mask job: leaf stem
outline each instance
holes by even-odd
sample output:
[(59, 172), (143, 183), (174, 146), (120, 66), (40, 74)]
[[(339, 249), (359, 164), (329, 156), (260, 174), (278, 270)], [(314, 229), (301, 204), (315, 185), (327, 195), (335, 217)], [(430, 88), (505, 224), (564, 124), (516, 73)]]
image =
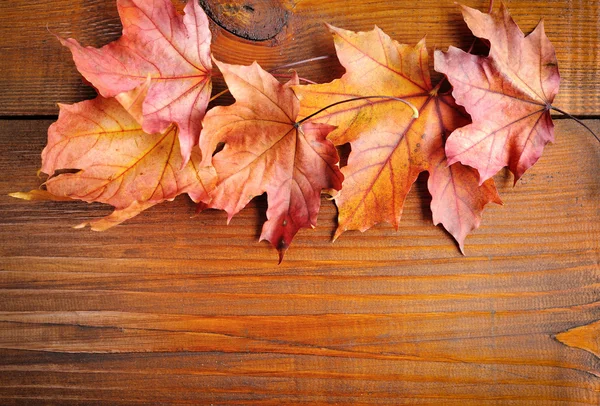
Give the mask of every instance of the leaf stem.
[(328, 55), (324, 55), (322, 56), (316, 57), (298, 61), (278, 66), (273, 68), (269, 70), (269, 72), (273, 72), (279, 70), (287, 68), (289, 68), (311, 62), (322, 60), (330, 58), (330, 56)]
[(581, 120), (574, 116), (556, 107), (552, 106), (549, 107), (549, 108), (562, 114), (572, 119), (589, 131), (596, 139), (599, 143), (600, 139), (598, 135), (588, 126)]
[[(285, 78), (289, 79), (293, 76), (292, 75), (282, 74), (273, 74), (271, 75), (277, 78)], [(299, 80), (306, 83), (313, 84), (317, 84), (317, 83), (311, 80), (305, 78), (299, 77), (298, 78)]]
[(413, 112), (413, 118), (418, 118), (419, 114), (418, 109), (411, 103), (403, 99), (395, 97), (389, 96), (377, 95), (372, 96), (364, 96), (343, 100), (336, 102), (324, 107), (304, 118), (297, 122), (295, 126), (298, 126), (317, 115), (330, 108), (338, 105), (355, 101), (369, 99), (385, 99), (399, 101), (405, 104), (411, 108)]
[(209, 99), (209, 102), (211, 102), (216, 99), (225, 94), (229, 92), (229, 90), (227, 87), (226, 89), (218, 93)]

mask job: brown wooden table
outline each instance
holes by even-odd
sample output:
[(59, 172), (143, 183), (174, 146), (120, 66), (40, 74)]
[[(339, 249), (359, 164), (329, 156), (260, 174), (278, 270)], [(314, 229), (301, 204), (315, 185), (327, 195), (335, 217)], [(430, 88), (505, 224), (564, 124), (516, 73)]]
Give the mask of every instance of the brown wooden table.
[[(511, 175), (503, 171), (495, 177), (505, 204), (487, 208), (481, 228), (468, 237), (464, 257), (444, 229), (433, 227), (424, 177), (420, 179), (409, 196), (399, 231), (382, 224), (364, 233), (347, 232), (332, 245), (336, 213), (333, 203), (324, 199), (317, 229), (300, 231), (281, 266), (269, 243), (257, 243), (265, 207), (264, 199), (256, 200), (227, 226), (225, 213), (210, 210), (192, 218), (195, 206), (184, 198), (156, 207), (104, 234), (70, 228), (83, 220), (108, 214), (110, 207), (82, 203), (24, 202), (6, 196), (9, 192), (26, 191), (40, 184), (36, 175), (49, 124), (57, 117), (57, 102), (70, 103), (93, 97), (93, 91), (82, 83), (67, 52), (50, 33), (70, 36), (97, 47), (119, 37), (120, 25), (113, 0), (39, 1), (11, 0), (0, 4), (0, 404), (313, 404), (600, 405), (600, 144), (572, 120), (556, 119), (556, 143), (547, 147), (541, 160), (513, 189)], [(375, 23), (400, 42), (415, 43), (426, 34), (430, 48), (446, 49), (451, 43), (466, 49), (473, 40), (452, 0), (389, 1), (301, 0), (206, 1), (202, 2), (212, 11), (215, 55), (226, 62), (247, 64), (256, 59), (266, 68), (335, 52), (323, 21), (352, 30), (370, 30)], [(563, 84), (555, 105), (583, 117), (588, 125), (600, 133), (600, 2), (585, 0), (507, 0), (507, 4), (518, 24), (528, 33), (543, 16), (548, 34), (556, 47)], [(335, 57), (298, 68), (302, 76), (324, 83), (343, 73)], [(487, 10), (487, 0), (464, 0), (467, 5)]]

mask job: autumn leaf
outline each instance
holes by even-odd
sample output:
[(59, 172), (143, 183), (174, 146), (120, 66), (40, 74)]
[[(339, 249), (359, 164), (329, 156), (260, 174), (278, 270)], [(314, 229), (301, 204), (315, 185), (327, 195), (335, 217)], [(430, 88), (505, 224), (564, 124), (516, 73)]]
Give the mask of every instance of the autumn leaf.
[(185, 163), (189, 159), (193, 145), (197, 144), (201, 125), (211, 93), (211, 72), (210, 45), (211, 37), (207, 18), (197, 1), (189, 1), (184, 9), (185, 15), (179, 15), (170, 0), (118, 0), (117, 4), (123, 27), (123, 34), (121, 38), (99, 49), (83, 47), (74, 39), (61, 39), (62, 43), (70, 49), (78, 70), (105, 98), (116, 97), (121, 101), (128, 97), (127, 93), (141, 85), (150, 75), (151, 83), (142, 107), (142, 129), (148, 133), (162, 133), (174, 123), (178, 124), (181, 152)]
[(261, 240), (268, 240), (279, 252), (280, 262), (298, 229), (315, 226), (320, 205), (320, 196), (323, 189), (341, 189), (342, 176), (337, 165), (339, 160), (335, 147), (325, 138), (332, 129), (329, 125), (297, 122), (299, 103), (290, 86), (300, 83), (296, 74), (287, 84), (281, 84), (272, 76), (255, 63), (250, 66), (229, 65), (215, 61), (236, 101), (233, 105), (211, 109), (206, 115), (200, 143), (203, 153), (203, 164), (211, 165), (211, 155), (220, 143), (224, 143), (223, 149), (212, 157), (212, 161), (218, 176), (218, 184), (211, 194), (212, 199), (207, 207), (226, 210), (229, 220), (253, 198), (266, 192), (268, 201), (267, 220), (263, 226)]
[(446, 53), (435, 51), (435, 69), (447, 76), (454, 89), (453, 94), (459, 104), (464, 106), (472, 117), (473, 123), (453, 132), (447, 141), (446, 148), (449, 163), (460, 162), (478, 169), (482, 182), (491, 177), (503, 167), (508, 166), (517, 181), (541, 156), (544, 146), (555, 137), (550, 113), (551, 105), (558, 91), (560, 79), (554, 48), (545, 34), (542, 21), (530, 35), (525, 36), (502, 5), (500, 11), (486, 14), (465, 6), (461, 6), (465, 20), (475, 36), (488, 40), (490, 44), (489, 57), (474, 56), (451, 46)]
[(448, 165), (443, 143), (439, 143), (437, 148), (429, 157), (429, 170), (428, 189), (432, 195), (431, 208), (433, 221), (435, 225), (441, 224), (456, 240), (462, 253), (464, 253), (464, 242), (468, 234), (473, 230), (479, 227), (484, 207), (491, 202), (502, 204), (502, 203), (492, 179), (478, 185), (479, 177), (478, 172), (472, 168), (458, 163)]
[(393, 99), (375, 99), (342, 104), (328, 109), (313, 119), (338, 127), (328, 137), (336, 145), (351, 144), (351, 150), (347, 166), (341, 168), (345, 178), (342, 190), (334, 197), (340, 214), (335, 239), (346, 230), (366, 230), (379, 222), (388, 222), (397, 228), (408, 192), (421, 171), (430, 171), (428, 186), (433, 198), (431, 207), (435, 224), (441, 223), (454, 236), (462, 250), (466, 235), (480, 224), (482, 209), (489, 202), (500, 202), (493, 181), (486, 182), (482, 187), (478, 187), (477, 174), (473, 169), (457, 164), (448, 167), (443, 149), (446, 136), (455, 129), (468, 123), (468, 116), (456, 106), (451, 96), (438, 94), (438, 88), (433, 88), (430, 79), (427, 52), (424, 39), (414, 47), (394, 41), (377, 27), (372, 31), (358, 33), (331, 27), (338, 57), (346, 72), (342, 77), (328, 84), (293, 87), (301, 100), (301, 117), (306, 117), (318, 110), (340, 101), (362, 96), (374, 95), (401, 98), (412, 103), (419, 110), (419, 118), (413, 118), (411, 109)]
[(138, 123), (115, 99), (107, 99), (100, 97), (72, 105), (61, 105), (58, 121), (50, 126), (48, 133), (48, 144), (42, 154), (42, 166), (41, 171), (51, 176), (45, 184), (47, 191), (35, 191), (13, 194), (13, 196), (30, 200), (46, 199), (51, 200), (77, 199), (89, 202), (101, 202), (115, 206), (115, 212), (102, 219), (94, 220), (89, 223), (93, 230), (105, 230), (134, 216), (155, 204), (174, 199), (178, 194), (187, 193), (195, 201), (206, 200), (209, 192), (214, 185), (215, 177), (214, 171), (207, 168), (199, 169), (200, 153), (197, 147), (192, 150), (191, 158), (183, 170), (176, 125), (171, 125), (164, 133), (146, 134)]

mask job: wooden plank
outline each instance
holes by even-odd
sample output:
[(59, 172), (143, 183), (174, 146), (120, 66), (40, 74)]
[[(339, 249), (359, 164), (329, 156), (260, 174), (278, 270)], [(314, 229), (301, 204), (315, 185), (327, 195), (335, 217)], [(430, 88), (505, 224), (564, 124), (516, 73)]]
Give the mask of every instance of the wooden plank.
[[(300, 231), (281, 266), (270, 244), (257, 242), (266, 202), (259, 198), (225, 226), (225, 214), (210, 210), (193, 218), (194, 204), (182, 198), (156, 207), (106, 233), (72, 230), (70, 226), (111, 212), (105, 205), (79, 203), (25, 202), (7, 197), (8, 192), (29, 190), (41, 182), (36, 177), (49, 120), (0, 120), (0, 297), (0, 403), (5, 404), (282, 404), (345, 404), (600, 405), (600, 321), (600, 149), (596, 141), (574, 122), (561, 120), (556, 125), (557, 144), (547, 147), (544, 156), (513, 189), (511, 176), (506, 171), (495, 177), (505, 204), (486, 209), (482, 227), (466, 240), (466, 257), (461, 256), (450, 236), (432, 223), (424, 176), (409, 195), (399, 231), (382, 224), (365, 233), (347, 232), (332, 244), (336, 213), (333, 203), (324, 199), (317, 229)], [(231, 63), (248, 63), (257, 58), (266, 68), (334, 52), (323, 21), (354, 30), (369, 30), (375, 23), (401, 42), (414, 43), (427, 33), (429, 46), (445, 49), (451, 43), (467, 49), (472, 40), (452, 1), (364, 2), (300, 0), (200, 0), (211, 13), (215, 57)], [(82, 83), (68, 56), (49, 31), (77, 38), (87, 45), (100, 46), (118, 37), (120, 28), (114, 1), (32, 3), (20, 0), (0, 3), (0, 116), (57, 114), (56, 102), (73, 102), (94, 96)], [(506, 1), (520, 27), (529, 32), (543, 16), (549, 36), (556, 46), (564, 84), (556, 105), (579, 115), (598, 116), (600, 95), (585, 94), (598, 87), (600, 5), (596, 2), (540, 1)], [(298, 68), (302, 76), (325, 82), (342, 74), (333, 58)], [(485, 10), (488, 0), (467, 0), (465, 4)], [(600, 120), (585, 121), (600, 133)]]
[[(227, 227), (224, 212), (208, 211), (190, 220), (194, 212), (194, 205), (184, 198), (158, 206), (107, 233), (74, 232), (69, 228), (87, 219), (110, 213), (110, 207), (76, 202), (25, 202), (10, 198), (6, 194), (15, 191), (25, 191), (40, 185), (35, 173), (40, 165), (39, 155), (45, 143), (45, 132), (51, 121), (36, 121), (3, 120), (1, 124), (1, 152), (0, 170), (4, 175), (0, 184), (0, 193), (4, 215), (2, 233), (4, 242), (0, 252), (6, 256), (19, 256), (29, 244), (24, 238), (32, 238), (31, 233), (21, 233), (23, 225), (34, 226), (33, 234), (46, 235), (46, 240), (39, 240), (36, 250), (38, 257), (72, 256), (72, 248), (77, 250), (76, 257), (95, 257), (94, 248), (102, 247), (105, 255), (111, 258), (134, 257), (139, 252), (164, 260), (179, 259), (183, 253), (191, 259), (218, 260), (225, 258), (243, 261), (249, 259), (271, 262), (274, 253), (268, 243), (255, 243), (264, 215), (265, 199), (259, 199), (240, 214)], [(534, 168), (513, 188), (511, 175), (503, 171), (495, 178), (505, 206), (490, 205), (486, 210), (482, 227), (467, 239), (466, 248), (469, 257), (487, 256), (490, 251), (517, 254), (556, 254), (563, 247), (577, 246), (581, 249), (598, 249), (597, 239), (591, 238), (599, 230), (597, 202), (600, 152), (596, 140), (579, 125), (569, 120), (558, 120), (556, 129), (557, 143), (546, 148), (545, 154)], [(287, 262), (299, 260), (352, 261), (376, 255), (385, 260), (423, 258), (424, 254), (430, 259), (453, 257), (463, 261), (451, 239), (442, 229), (431, 226), (428, 193), (422, 177), (408, 197), (400, 231), (396, 232), (389, 226), (378, 226), (366, 233), (346, 232), (334, 245), (330, 242), (336, 214), (333, 203), (324, 199), (316, 230), (301, 230), (286, 257)], [(171, 250), (153, 252), (152, 245), (171, 237)], [(64, 238), (75, 246), (54, 244)], [(598, 131), (598, 121), (590, 120), (591, 127)], [(229, 246), (228, 250), (212, 249), (220, 246)], [(173, 224), (172, 228), (161, 227), (166, 222)]]
[[(104, 233), (69, 228), (85, 219), (110, 213), (108, 207), (82, 203), (26, 202), (6, 197), (9, 192), (27, 190), (40, 184), (35, 175), (49, 120), (5, 120), (0, 122), (0, 326), (0, 397), (2, 403), (73, 404), (103, 402), (114, 404), (202, 403), (235, 404), (360, 404), (593, 405), (600, 403), (600, 361), (585, 337), (597, 337), (600, 303), (600, 182), (600, 149), (594, 139), (573, 121), (557, 120), (557, 141), (513, 189), (511, 175), (501, 172), (496, 178), (505, 205), (487, 208), (482, 227), (466, 240), (466, 257), (461, 256), (451, 238), (441, 228), (432, 226), (424, 177), (420, 179), (409, 196), (399, 231), (383, 224), (364, 233), (348, 232), (330, 244), (335, 224), (335, 206), (325, 199), (316, 230), (301, 230), (280, 266), (271, 245), (257, 242), (266, 204), (259, 199), (226, 226), (224, 213), (209, 210), (192, 219), (194, 206), (184, 199), (160, 205)], [(600, 132), (600, 120), (586, 120), (587, 125)], [(573, 331), (586, 331), (573, 340)]]
[[(430, 48), (446, 49), (451, 44), (467, 49), (473, 40), (452, 0), (424, 0), (416, 2), (348, 2), (344, 0), (323, 1), (319, 0), (240, 1), (223, 2), (202, 0), (217, 22), (212, 22), (215, 56), (225, 62), (247, 64), (256, 59), (267, 68), (322, 55), (334, 55), (332, 41), (323, 23), (327, 22), (351, 30), (369, 30), (376, 24), (400, 42), (415, 43), (426, 35)], [(61, 47), (51, 33), (76, 38), (86, 45), (101, 46), (118, 37), (121, 29), (114, 1), (97, 0), (75, 3), (71, 1), (35, 2), (17, 0), (0, 3), (0, 73), (0, 115), (57, 115), (56, 102), (69, 103), (93, 97), (94, 92), (83, 84), (72, 63), (69, 52)], [(557, 0), (547, 4), (532, 0), (507, 0), (507, 4), (517, 22), (525, 32), (531, 31), (540, 19), (544, 17), (547, 34), (556, 47), (562, 79), (561, 91), (555, 104), (573, 114), (597, 116), (600, 109), (600, 93), (593, 91), (600, 86), (598, 70), (600, 65), (600, 3), (592, 1)], [(341, 75), (342, 69), (335, 58), (297, 68), (301, 75), (319, 82), (325, 82)], [(488, 6), (488, 0), (465, 0), (465, 4), (485, 11)], [(258, 24), (251, 14), (262, 12), (265, 24)], [(223, 4), (228, 4), (228, 14), (223, 11)], [(217, 79), (216, 90), (223, 87)], [(271, 38), (264, 40), (252, 40), (252, 38)], [(179, 7), (184, 2), (177, 0)]]

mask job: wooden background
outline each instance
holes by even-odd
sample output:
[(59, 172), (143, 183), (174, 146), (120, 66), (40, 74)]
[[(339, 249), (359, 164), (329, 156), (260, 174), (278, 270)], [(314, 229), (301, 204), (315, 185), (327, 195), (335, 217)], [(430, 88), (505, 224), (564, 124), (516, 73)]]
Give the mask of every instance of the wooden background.
[[(255, 201), (227, 226), (223, 212), (207, 211), (192, 219), (195, 207), (184, 198), (154, 208), (104, 234), (70, 228), (84, 220), (109, 214), (110, 207), (82, 203), (26, 202), (7, 197), (9, 192), (30, 190), (40, 185), (36, 175), (48, 125), (57, 117), (57, 102), (70, 103), (93, 97), (94, 91), (82, 84), (69, 55), (51, 33), (74, 37), (87, 45), (101, 46), (118, 37), (121, 28), (113, 0), (0, 1), (0, 404), (243, 404), (596, 405), (600, 404), (600, 144), (572, 120), (556, 120), (556, 143), (547, 147), (542, 158), (513, 189), (511, 175), (504, 171), (495, 177), (505, 204), (487, 208), (482, 227), (466, 239), (466, 256), (461, 256), (450, 235), (432, 224), (425, 178), (421, 178), (409, 196), (399, 231), (383, 224), (363, 233), (347, 232), (332, 245), (336, 213), (333, 203), (324, 199), (317, 229), (300, 231), (281, 266), (270, 244), (257, 242), (265, 207), (264, 199)], [(387, 1), (307, 0), (200, 1), (213, 17), (214, 53), (222, 61), (247, 64), (256, 59), (266, 68), (335, 52), (323, 21), (352, 30), (370, 30), (375, 23), (400, 42), (415, 43), (426, 34), (430, 48), (468, 47), (472, 39), (452, 0)], [(507, 0), (507, 4), (518, 24), (528, 33), (543, 16), (548, 35), (556, 46), (563, 83), (555, 105), (580, 116), (600, 134), (600, 2), (585, 0)], [(301, 75), (323, 83), (343, 73), (334, 57), (298, 68)], [(466, 4), (486, 11), (487, 0), (464, 0)]]

